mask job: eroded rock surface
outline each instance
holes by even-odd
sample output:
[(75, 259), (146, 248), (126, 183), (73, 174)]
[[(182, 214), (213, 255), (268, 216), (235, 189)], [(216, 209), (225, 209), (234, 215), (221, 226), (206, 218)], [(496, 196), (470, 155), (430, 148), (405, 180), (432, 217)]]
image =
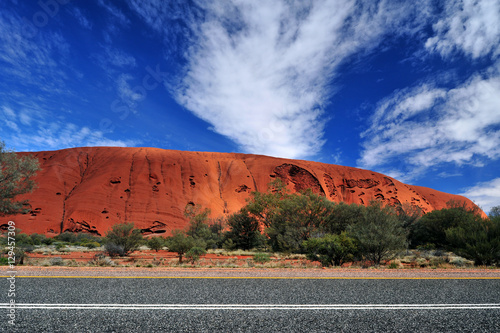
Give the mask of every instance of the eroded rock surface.
[(367, 204), (373, 199), (379, 199), (388, 204), (410, 203), (420, 206), (424, 212), (444, 208), (449, 200), (464, 201), (469, 205), (474, 204), (466, 198), (437, 191), (427, 188), (407, 185), (387, 176), (367, 170), (300, 160), (292, 160), (253, 155), (226, 153), (187, 152), (149, 148), (88, 147), (32, 153), (40, 162), (42, 170), (37, 175), (38, 188), (32, 193), (23, 197), (29, 199), (33, 210), (30, 214), (0, 217), (0, 228), (12, 219), (23, 232), (53, 235), (66, 231), (79, 231), (103, 235), (116, 223), (132, 222), (146, 234), (170, 234), (171, 230), (185, 227), (184, 209), (187, 204), (198, 204), (210, 209), (213, 217), (235, 212), (244, 206), (252, 191), (266, 191), (268, 183), (277, 177), (282, 179), (291, 191), (300, 191), (309, 188), (314, 192), (336, 202)]

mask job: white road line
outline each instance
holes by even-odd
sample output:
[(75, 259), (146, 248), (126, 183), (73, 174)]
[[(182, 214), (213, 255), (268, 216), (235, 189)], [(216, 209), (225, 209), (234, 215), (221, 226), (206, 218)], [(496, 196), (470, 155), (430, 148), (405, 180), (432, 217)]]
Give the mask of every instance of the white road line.
[[(96, 309), (103, 310), (107, 309), (114, 310), (118, 309), (123, 310), (204, 310), (440, 310), (463, 309), (500, 309), (500, 304), (63, 304), (21, 303), (15, 303), (15, 309), (90, 309), (88, 310)], [(0, 303), (0, 308), (6, 309), (12, 307), (7, 303)]]

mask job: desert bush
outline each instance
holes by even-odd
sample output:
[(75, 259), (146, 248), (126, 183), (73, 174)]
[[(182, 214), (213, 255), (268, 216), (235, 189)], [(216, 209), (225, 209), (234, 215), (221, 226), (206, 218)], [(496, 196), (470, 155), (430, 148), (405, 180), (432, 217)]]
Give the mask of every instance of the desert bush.
[(115, 266), (115, 265), (114, 261), (110, 258), (101, 253), (97, 253), (89, 263), (90, 265), (99, 266)]
[(162, 249), (165, 245), (165, 239), (161, 237), (151, 237), (146, 241), (146, 245), (152, 250), (154, 250), (157, 252)]
[(264, 230), (269, 238), (269, 243), (273, 251), (291, 253), (300, 253), (302, 250), (302, 243), (314, 235), (322, 225), (326, 225), (333, 214), (334, 204), (322, 196), (313, 193), (309, 190), (299, 194), (289, 195), (287, 198), (280, 201), (279, 206), (268, 220), (269, 226)]
[(54, 239), (60, 242), (64, 242), (73, 244), (77, 242), (77, 234), (70, 232), (66, 231), (54, 237)]
[(265, 243), (265, 238), (261, 233), (258, 220), (245, 209), (243, 209), (232, 215), (228, 219), (229, 230), (225, 234), (226, 241), (224, 242), (223, 247), (231, 250), (236, 248), (245, 250), (260, 247)]
[(205, 244), (205, 248), (213, 249), (220, 248), (224, 242), (223, 233), (225, 222), (225, 218), (209, 219), (210, 209), (204, 209), (199, 205), (193, 206), (189, 204), (185, 208), (185, 215), (189, 222), (187, 227), (186, 234), (197, 240), (202, 240)]
[(128, 255), (127, 254), (127, 253), (122, 245), (118, 245), (114, 243), (110, 242), (104, 245), (105, 252), (111, 257), (124, 256)]
[(91, 241), (92, 242), (87, 242), (80, 244), (83, 246), (87, 247), (89, 249), (93, 249), (101, 246), (101, 244), (100, 243)]
[(192, 263), (193, 264), (197, 261), (199, 260), (200, 256), (206, 254), (206, 252), (204, 248), (195, 246), (188, 250), (185, 254), (186, 259)]
[(427, 244), (433, 244), (436, 249), (453, 249), (446, 235), (446, 230), (459, 227), (463, 224), (467, 225), (476, 223), (481, 221), (482, 219), (477, 208), (468, 208), (465, 203), (461, 204), (453, 201), (447, 203), (448, 207), (440, 210), (435, 210), (424, 215), (412, 226), (410, 233), (410, 239), (412, 246), (417, 246)]
[(55, 266), (63, 266), (64, 264), (64, 262), (62, 258), (60, 257), (52, 257), (54, 258), (50, 258), (49, 263), (50, 261), (50, 265)]
[(356, 240), (358, 247), (359, 253), (369, 260), (376, 264), (380, 264), (382, 260), (390, 259), (400, 251), (406, 247), (407, 233), (403, 227), (394, 210), (388, 206), (382, 207), (381, 202), (372, 202), (363, 212), (363, 219), (348, 228), (349, 235)]
[(347, 232), (343, 232), (339, 235), (328, 234), (322, 237), (316, 238), (311, 238), (303, 243), (303, 247), (307, 255), (308, 259), (321, 262), (322, 266), (329, 266), (333, 265), (340, 266), (347, 260), (352, 258), (357, 249), (355, 240), (348, 236)]
[(476, 265), (491, 265), (500, 263), (500, 220), (480, 219), (482, 220), (468, 220), (464, 221), (457, 226), (446, 230), (446, 240), (452, 248), (455, 253), (468, 259), (474, 260)]
[(47, 237), (43, 234), (32, 233), (30, 236), (32, 240), (32, 244), (35, 245), (48, 245), (52, 244), (52, 238)]
[(0, 216), (12, 214), (26, 213), (30, 211), (28, 200), (16, 201), (20, 195), (31, 192), (36, 186), (35, 182), (33, 178), (40, 169), (38, 159), (33, 156), (21, 156), (5, 148), (5, 143), (0, 140)]
[(118, 224), (113, 226), (111, 230), (107, 232), (105, 239), (105, 248), (107, 253), (111, 256), (125, 256), (138, 249), (141, 243), (142, 239), (142, 235), (138, 229), (134, 229), (134, 223), (125, 223), (123, 224)]
[(174, 230), (172, 235), (166, 239), (166, 244), (168, 248), (168, 251), (178, 253), (179, 263), (182, 263), (183, 256), (190, 250), (195, 247), (198, 247), (204, 249), (206, 248), (206, 245), (202, 239), (196, 239), (191, 236), (186, 235), (185, 233), (179, 230)]
[(256, 253), (253, 257), (253, 261), (257, 263), (265, 263), (270, 261), (271, 259), (269, 254), (267, 253)]
[(22, 247), (17, 247), (14, 249), (15, 261), (15, 265), (23, 265), (26, 258), (26, 253)]

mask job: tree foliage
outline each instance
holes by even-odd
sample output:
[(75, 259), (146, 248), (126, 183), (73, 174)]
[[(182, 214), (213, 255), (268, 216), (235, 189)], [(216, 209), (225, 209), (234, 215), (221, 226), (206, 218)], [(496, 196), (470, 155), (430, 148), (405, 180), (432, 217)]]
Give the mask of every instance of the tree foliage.
[(186, 233), (180, 230), (174, 230), (172, 235), (166, 239), (166, 244), (170, 252), (177, 252), (179, 259), (179, 263), (182, 263), (183, 258), (184, 254), (190, 250), (195, 247), (201, 248), (204, 250), (206, 247), (206, 243), (202, 240), (193, 238), (192, 236), (186, 235)]
[(143, 238), (141, 233), (139, 229), (134, 229), (134, 223), (124, 223), (122, 224), (117, 224), (112, 227), (112, 230), (108, 231), (105, 238), (105, 246), (106, 250), (110, 256), (125, 256), (138, 249)]
[(153, 237), (149, 238), (146, 242), (146, 244), (151, 250), (155, 250), (157, 252), (162, 249), (165, 245), (165, 239), (162, 237), (156, 236), (158, 237)]
[(431, 244), (437, 248), (450, 249), (450, 245), (446, 237), (446, 229), (455, 228), (459, 226), (463, 223), (467, 224), (480, 222), (482, 218), (477, 208), (469, 208), (463, 203), (459, 203), (452, 201), (450, 201), (447, 208), (439, 210), (435, 210), (426, 214), (411, 227), (410, 239), (412, 246)]
[(337, 235), (333, 234), (327, 234), (318, 238), (311, 238), (303, 243), (303, 247), (309, 259), (315, 261), (321, 262), (323, 266), (332, 266), (330, 265), (341, 266), (347, 259), (352, 259), (357, 249), (356, 243), (353, 238), (348, 236), (347, 232), (345, 231)]
[(362, 219), (348, 228), (349, 234), (356, 240), (360, 253), (367, 259), (379, 265), (382, 260), (389, 259), (399, 251), (405, 248), (407, 232), (403, 227), (393, 208), (388, 206), (383, 207), (380, 202), (373, 201), (369, 206), (364, 209)]
[(185, 215), (189, 222), (187, 227), (186, 234), (196, 239), (202, 240), (205, 244), (205, 248), (210, 248), (214, 249), (220, 247), (223, 242), (223, 231), (225, 224), (225, 218), (219, 218), (213, 219), (209, 218), (210, 213), (210, 209), (204, 209), (198, 205), (194, 206), (188, 204), (185, 209)]
[(496, 263), (500, 263), (500, 219), (488, 219), (474, 220), (470, 219), (464, 221), (457, 226), (446, 230), (446, 238), (454, 252), (461, 256), (475, 261), (475, 265), (491, 265)]
[(16, 196), (30, 192), (34, 189), (35, 185), (34, 177), (36, 172), (40, 170), (38, 160), (30, 156), (17, 156), (14, 152), (6, 150), (4, 142), (0, 141), (0, 215), (7, 215), (12, 214), (25, 213), (29, 211), (29, 205), (27, 200), (15, 201)]
[(327, 224), (332, 215), (334, 204), (323, 197), (313, 193), (309, 190), (300, 194), (289, 195), (286, 199), (281, 200), (279, 206), (269, 220), (268, 227), (264, 230), (269, 238), (269, 243), (274, 251), (291, 252), (300, 252), (302, 243), (317, 233), (321, 226)]
[(247, 209), (243, 208), (242, 210), (232, 215), (228, 219), (228, 225), (229, 229), (225, 234), (225, 238), (231, 240), (232, 247), (247, 250), (260, 247), (264, 244), (265, 240), (261, 233), (260, 229), (259, 222), (255, 216), (250, 214)]

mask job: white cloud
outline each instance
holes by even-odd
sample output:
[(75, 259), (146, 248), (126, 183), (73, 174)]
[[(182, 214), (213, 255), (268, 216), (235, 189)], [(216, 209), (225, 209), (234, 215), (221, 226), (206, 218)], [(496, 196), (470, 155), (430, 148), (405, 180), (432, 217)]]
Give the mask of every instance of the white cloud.
[(110, 3), (106, 0), (98, 0), (98, 4), (102, 7), (105, 8), (108, 13), (123, 26), (127, 26), (130, 24), (130, 20), (127, 17), (121, 10)]
[(186, 17), (179, 16), (181, 9), (165, 5), (157, 1), (141, 1), (129, 0), (130, 6), (154, 29), (167, 35), (164, 26), (169, 19), (160, 14), (168, 15), (168, 9), (172, 8), (173, 16), (183, 18), (190, 30), (180, 32), (192, 42), (186, 50), (187, 65), (178, 85), (169, 86), (178, 102), (196, 115), (211, 124), (214, 131), (230, 138), (241, 146), (245, 152), (295, 158), (314, 155), (322, 146), (324, 121), (322, 114), (331, 92), (329, 85), (332, 78), (336, 76), (339, 65), (355, 53), (371, 49), (379, 43), (386, 32), (398, 26), (398, 33), (406, 31), (399, 20), (407, 16), (412, 9), (389, 1), (362, 3), (350, 0), (340, 1), (318, 1), (303, 3), (283, 1), (265, 1), (255, 2), (235, 1), (200, 3), (202, 15), (196, 15), (196, 11), (185, 11)]
[(21, 124), (26, 125), (31, 125), (32, 120), (32, 116), (31, 116), (29, 111), (27, 110), (22, 110), (19, 114), (19, 119), (21, 123)]
[(415, 176), (429, 167), (449, 162), (457, 165), (468, 164), (482, 165), (481, 159), (495, 160), (500, 157), (500, 82), (500, 73), (493, 68), (486, 76), (475, 75), (467, 82), (453, 89), (447, 90), (426, 85), (401, 91), (381, 102), (374, 115), (369, 129), (361, 135), (365, 140), (359, 165), (366, 168), (381, 167), (399, 161), (406, 164), (409, 170)]
[(138, 102), (144, 99), (146, 97), (141, 93), (145, 90), (134, 90), (127, 81), (133, 80), (132, 76), (128, 74), (121, 74), (117, 79), (116, 84), (118, 93), (122, 101), (123, 101), (133, 110), (134, 110)]
[(117, 76), (118, 70), (135, 68), (137, 65), (135, 57), (128, 53), (122, 50), (108, 44), (106, 45), (102, 45), (102, 52), (98, 53), (94, 53), (91, 57), (96, 60), (97, 64), (107, 73), (109, 77), (113, 77)]
[(33, 104), (30, 108), (24, 108), (19, 111), (6, 106), (0, 107), (0, 121), (6, 124), (12, 131), (0, 126), (0, 135), (7, 145), (17, 151), (30, 151), (62, 149), (71, 147), (88, 146), (117, 146), (122, 147), (131, 146), (135, 146), (141, 142), (134, 140), (116, 140), (108, 138), (102, 130), (76, 124), (66, 121), (60, 117), (49, 116), (51, 112), (48, 112)]
[(86, 29), (91, 30), (92, 28), (92, 24), (82, 12), (78, 7), (73, 7), (70, 11), (70, 12), (77, 20), (80, 25), (81, 26)]
[(41, 30), (34, 36), (29, 35), (28, 23), (15, 13), (8, 11), (0, 11), (0, 65), (0, 72), (2, 76), (2, 82), (0, 82), (0, 87), (4, 85), (8, 86), (12, 82), (29, 86), (35, 86), (47, 93), (56, 93), (66, 90), (65, 81), (67, 77), (65, 70), (69, 52), (69, 45), (60, 33), (46, 30)]
[(107, 138), (102, 131), (83, 126), (83, 127), (71, 123), (53, 122), (41, 124), (41, 125), (29, 131), (23, 131), (23, 133), (8, 133), (3, 139), (17, 151), (29, 151), (62, 149), (71, 147), (92, 146), (120, 146), (118, 147), (134, 146), (140, 142), (132, 140), (115, 140)]
[(490, 54), (494, 57), (500, 55), (500, 2), (497, 0), (456, 0), (444, 2), (445, 7), (444, 12), (445, 16), (432, 26), (436, 35), (428, 39), (425, 45), (429, 49), (438, 52), (444, 57), (448, 57), (458, 50), (473, 58), (481, 57)]
[(107, 60), (112, 64), (117, 67), (135, 67), (136, 65), (136, 61), (134, 57), (121, 50), (113, 48), (112, 48), (108, 46), (105, 50), (107, 56)]
[(500, 178), (496, 178), (489, 181), (479, 183), (472, 187), (465, 189), (466, 191), (460, 194), (472, 200), (477, 204), (487, 213), (489, 212), (492, 207), (500, 205)]

